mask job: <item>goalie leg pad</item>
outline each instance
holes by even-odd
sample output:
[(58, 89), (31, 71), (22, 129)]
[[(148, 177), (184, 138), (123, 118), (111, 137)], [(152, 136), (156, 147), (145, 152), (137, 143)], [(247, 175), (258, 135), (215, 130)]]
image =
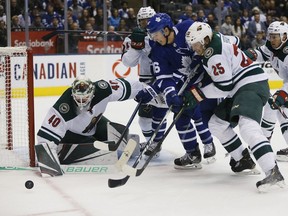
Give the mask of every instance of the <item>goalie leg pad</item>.
[[(64, 174), (60, 166), (59, 160), (55, 148), (50, 148), (49, 144), (47, 143), (40, 143), (42, 144), (35, 145), (35, 150), (38, 163), (42, 177), (49, 176), (60, 176)], [(56, 144), (51, 144), (54, 145)]]

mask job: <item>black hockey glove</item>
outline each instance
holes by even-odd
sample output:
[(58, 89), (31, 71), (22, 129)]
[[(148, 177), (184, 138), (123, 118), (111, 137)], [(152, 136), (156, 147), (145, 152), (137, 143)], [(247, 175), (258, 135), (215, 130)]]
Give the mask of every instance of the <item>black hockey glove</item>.
[(145, 36), (147, 35), (145, 31), (146, 30), (144, 30), (140, 28), (134, 28), (131, 35), (130, 34), (131, 43), (131, 47), (137, 50), (141, 50), (141, 49), (145, 48)]
[(192, 86), (189, 91), (185, 91), (184, 96), (184, 103), (186, 107), (190, 109), (194, 109), (200, 102), (206, 98), (202, 91), (197, 87), (196, 86)]
[(268, 99), (269, 106), (270, 104), (271, 109), (278, 109), (278, 107), (280, 107), (284, 105), (286, 107), (288, 107), (288, 94), (286, 92), (282, 90), (279, 90), (272, 96), (273, 97)]
[(243, 51), (247, 57), (251, 59), (252, 61), (256, 61), (257, 60), (257, 56), (258, 56), (254, 49), (250, 48), (246, 49), (248, 50)]
[(139, 103), (139, 102), (144, 103), (144, 104), (149, 102), (153, 99), (157, 97), (157, 93), (153, 88), (153, 87), (149, 85), (147, 86), (142, 90), (138, 92), (134, 99), (136, 101)]

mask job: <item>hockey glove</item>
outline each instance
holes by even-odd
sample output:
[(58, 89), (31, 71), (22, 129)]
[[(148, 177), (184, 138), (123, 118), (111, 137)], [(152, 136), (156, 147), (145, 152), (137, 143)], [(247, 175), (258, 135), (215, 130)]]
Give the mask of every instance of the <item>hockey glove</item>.
[(206, 98), (202, 91), (197, 87), (196, 86), (192, 86), (190, 90), (185, 92), (184, 95), (184, 103), (186, 107), (190, 109), (194, 109), (200, 102)]
[(250, 48), (248, 48), (248, 49), (244, 51), (245, 55), (253, 61), (256, 61), (257, 60), (257, 56), (258, 56), (254, 49)]
[(271, 109), (278, 109), (278, 107), (280, 107), (284, 105), (286, 107), (288, 107), (288, 94), (286, 92), (282, 90), (279, 90), (272, 96), (273, 97), (268, 99), (269, 106), (270, 104)]
[(138, 92), (134, 99), (135, 101), (139, 102), (144, 103), (144, 104), (149, 102), (153, 99), (157, 97), (157, 93), (153, 88), (152, 86), (148, 85), (144, 88), (144, 89)]
[(179, 97), (177, 93), (177, 92), (174, 87), (167, 87), (164, 91), (164, 92), (166, 99), (167, 104), (170, 108), (172, 105), (172, 110), (174, 113), (178, 113), (182, 107), (183, 106), (183, 102), (182, 98)]
[(140, 28), (134, 28), (132, 34), (130, 35), (131, 43), (131, 47), (137, 50), (141, 50), (141, 49), (145, 48), (145, 38), (146, 34), (145, 30), (144, 30)]

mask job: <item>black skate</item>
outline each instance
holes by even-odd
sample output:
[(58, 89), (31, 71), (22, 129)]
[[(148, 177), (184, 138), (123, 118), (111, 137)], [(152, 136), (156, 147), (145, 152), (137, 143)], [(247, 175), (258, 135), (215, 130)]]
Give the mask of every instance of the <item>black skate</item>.
[(256, 165), (253, 160), (250, 156), (248, 149), (246, 149), (248, 148), (244, 149), (242, 153), (243, 157), (239, 160), (241, 161), (235, 161), (231, 156), (230, 162), (231, 170), (236, 173), (239, 174), (256, 175), (260, 174), (260, 171), (255, 168), (256, 166)]
[(277, 165), (275, 165), (273, 169), (269, 171), (265, 178), (262, 180), (257, 182), (256, 185), (257, 189), (261, 192), (266, 192), (271, 186), (276, 185), (277, 185), (282, 188), (285, 186), (284, 178), (280, 172), (279, 169)]
[[(148, 147), (146, 151), (144, 153), (145, 156), (149, 157), (152, 153), (156, 147), (158, 143), (159, 142), (152, 142)], [(153, 158), (156, 158), (160, 156), (161, 146), (157, 151), (157, 152), (154, 156)]]
[(277, 150), (276, 157), (277, 161), (288, 162), (288, 148), (284, 148), (286, 149), (282, 149), (278, 151)]
[(198, 146), (197, 146), (195, 150), (193, 152), (189, 153), (187, 153), (183, 156), (174, 160), (174, 168), (177, 169), (200, 169), (202, 168), (201, 161), (201, 153)]
[(203, 156), (205, 160), (206, 158), (206, 161), (208, 164), (213, 163), (216, 161), (215, 155), (216, 153), (216, 151), (214, 143), (213, 142), (210, 144), (204, 144), (204, 152)]

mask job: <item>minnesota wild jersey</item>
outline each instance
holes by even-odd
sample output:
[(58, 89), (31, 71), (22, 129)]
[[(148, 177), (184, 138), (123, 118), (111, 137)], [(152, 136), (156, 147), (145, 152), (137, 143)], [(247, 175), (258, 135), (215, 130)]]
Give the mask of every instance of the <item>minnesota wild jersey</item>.
[(267, 40), (265, 44), (263, 46), (259, 47), (255, 50), (257, 54), (257, 61), (261, 62), (268, 61), (270, 62), (273, 68), (278, 74), (281, 79), (283, 79), (284, 84), (282, 89), (287, 92), (288, 92), (288, 41), (286, 41), (285, 45), (280, 49), (276, 50), (272, 48), (270, 41)]
[(139, 91), (143, 89), (143, 84), (138, 81), (134, 81), (125, 79), (108, 80), (101, 80), (94, 82), (95, 90), (94, 96), (90, 104), (82, 110), (78, 108), (72, 96), (71, 87), (67, 89), (51, 108), (49, 110), (37, 134), (38, 143), (52, 141), (57, 145), (65, 135), (67, 131), (84, 136), (90, 136), (94, 135), (97, 129), (97, 124), (103, 115), (109, 102), (114, 101), (122, 101), (134, 98)]
[(260, 67), (258, 63), (253, 62), (239, 49), (237, 45), (225, 42), (223, 37), (216, 33), (214, 33), (211, 41), (208, 45), (204, 53), (203, 58), (203, 65), (205, 69), (214, 82), (202, 89), (206, 97), (211, 98), (228, 97), (226, 96), (232, 97), (242, 86), (259, 81), (263, 81), (268, 79), (268, 77)]

